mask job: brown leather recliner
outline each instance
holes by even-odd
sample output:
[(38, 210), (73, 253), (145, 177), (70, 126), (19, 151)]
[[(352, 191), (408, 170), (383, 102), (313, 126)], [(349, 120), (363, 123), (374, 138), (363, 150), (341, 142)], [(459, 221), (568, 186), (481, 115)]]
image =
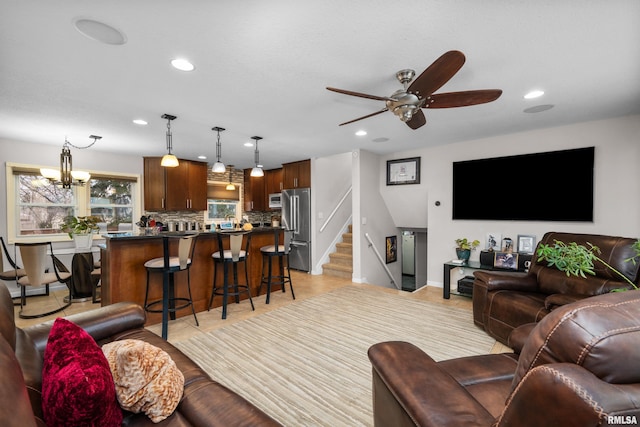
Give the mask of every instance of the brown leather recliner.
[(406, 342), (387, 342), (376, 344), (368, 350), (373, 369), (373, 399), (374, 423), (375, 427), (430, 426), (436, 427), (459, 426), (535, 427), (546, 426), (581, 427), (628, 424), (637, 425), (640, 418), (640, 290), (611, 293), (581, 300), (556, 309), (539, 322), (528, 337), (521, 354), (490, 354), (436, 362), (420, 349)]
[[(535, 254), (528, 273), (521, 273), (501, 271), (476, 271), (473, 287), (473, 313), (474, 323), (482, 328), (491, 336), (500, 342), (519, 351), (530, 328), (511, 336), (513, 330), (524, 324), (536, 323), (557, 307), (585, 298), (606, 293), (617, 288), (629, 289), (631, 286), (599, 261), (594, 263), (596, 275), (583, 277), (570, 276), (554, 267), (548, 267), (546, 261), (538, 262)], [(566, 243), (574, 242), (586, 246), (590, 243), (598, 247), (602, 253), (597, 255), (637, 284), (640, 278), (638, 273), (640, 264), (626, 261), (636, 254), (632, 244), (638, 239), (600, 235), (547, 232), (538, 244), (553, 245), (556, 240)]]
[[(145, 341), (168, 352), (185, 378), (184, 394), (176, 411), (168, 418), (154, 425), (144, 413), (136, 414), (124, 411), (123, 426), (208, 426), (276, 426), (280, 425), (266, 414), (239, 395), (211, 379), (209, 375), (183, 353), (171, 344), (144, 328), (145, 314), (141, 307), (135, 304), (123, 302), (66, 317), (86, 330), (100, 345), (119, 339), (136, 339)], [(7, 427), (44, 426), (41, 398), (43, 355), (52, 321), (22, 329), (16, 327), (14, 321), (14, 309), (9, 290), (0, 282), (0, 379), (0, 424)]]

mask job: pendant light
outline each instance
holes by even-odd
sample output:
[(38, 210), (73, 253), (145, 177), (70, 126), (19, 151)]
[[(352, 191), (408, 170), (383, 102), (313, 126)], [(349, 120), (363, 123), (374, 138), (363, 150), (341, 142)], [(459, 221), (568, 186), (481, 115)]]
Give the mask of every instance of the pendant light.
[(250, 176), (256, 177), (260, 177), (264, 176), (264, 173), (259, 161), (259, 156), (258, 141), (264, 138), (258, 136), (254, 136), (250, 138), (255, 140), (255, 147), (254, 156), (255, 166), (251, 171)]
[(176, 156), (172, 154), (172, 142), (171, 125), (171, 121), (176, 119), (178, 117), (171, 115), (167, 114), (163, 114), (161, 117), (167, 120), (167, 130), (166, 134), (167, 154), (162, 157), (161, 166), (166, 167), (176, 167), (180, 164)]
[(234, 166), (235, 165), (229, 165), (229, 182), (226, 187), (226, 190), (233, 191), (237, 188), (235, 186), (232, 182), (232, 170)]
[(219, 127), (213, 127), (212, 130), (217, 132), (216, 154), (217, 160), (212, 168), (212, 172), (217, 173), (224, 173), (226, 170), (225, 165), (221, 161), (221, 149), (220, 132), (225, 130), (225, 128)]

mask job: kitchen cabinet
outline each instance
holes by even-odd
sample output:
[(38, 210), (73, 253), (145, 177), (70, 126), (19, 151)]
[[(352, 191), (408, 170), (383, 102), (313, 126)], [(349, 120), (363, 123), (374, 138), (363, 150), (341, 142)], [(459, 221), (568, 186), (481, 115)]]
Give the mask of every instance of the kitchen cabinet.
[(265, 171), (265, 204), (266, 210), (271, 211), (280, 210), (280, 208), (269, 208), (269, 195), (272, 194), (281, 192), (283, 188), (283, 172), (282, 168), (277, 168), (279, 169), (274, 169)]
[(203, 211), (207, 209), (207, 163), (199, 162), (180, 159), (178, 168), (165, 168), (160, 165), (161, 157), (144, 157), (144, 196), (145, 210), (150, 211), (168, 210), (166, 211), (192, 210)]
[(311, 188), (311, 163), (309, 159), (306, 160), (283, 164), (283, 189), (306, 188)]
[(266, 204), (265, 187), (265, 176), (259, 177), (254, 177), (250, 176), (251, 170), (250, 168), (244, 170), (244, 211), (264, 211), (269, 204)]

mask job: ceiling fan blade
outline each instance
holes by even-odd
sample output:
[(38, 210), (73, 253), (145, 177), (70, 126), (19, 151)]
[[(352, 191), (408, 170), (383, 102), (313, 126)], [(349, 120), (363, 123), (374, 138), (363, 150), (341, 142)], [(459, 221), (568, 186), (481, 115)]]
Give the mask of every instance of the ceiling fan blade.
[(386, 108), (385, 108), (381, 110), (364, 116), (342, 123), (338, 126), (342, 126), (348, 124), (364, 119), (380, 114), (389, 110)]
[(387, 97), (383, 97), (356, 92), (330, 87), (326, 87), (326, 89), (335, 92), (348, 95), (360, 97), (370, 99), (384, 101), (395, 101), (394, 99)]
[(495, 89), (491, 89), (487, 90), (481, 90), (467, 91), (444, 93), (431, 95), (431, 96), (425, 103), (424, 108), (447, 108), (468, 106), (492, 102), (501, 96), (503, 90)]
[(412, 82), (408, 88), (408, 92), (419, 94), (423, 97), (430, 95), (440, 88), (458, 72), (465, 62), (465, 56), (461, 51), (449, 51), (444, 54), (435, 61), (426, 69)]
[(414, 130), (419, 128), (426, 124), (426, 118), (422, 110), (417, 110), (417, 111), (413, 113), (412, 119), (406, 122), (406, 123), (410, 128)]

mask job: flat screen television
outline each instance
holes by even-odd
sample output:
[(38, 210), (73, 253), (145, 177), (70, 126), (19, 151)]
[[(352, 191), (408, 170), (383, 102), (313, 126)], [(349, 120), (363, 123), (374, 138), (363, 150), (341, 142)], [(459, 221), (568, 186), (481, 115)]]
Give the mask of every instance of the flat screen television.
[(593, 222), (594, 160), (594, 147), (512, 156), (453, 162), (453, 190), (452, 219), (457, 220), (504, 220)]

